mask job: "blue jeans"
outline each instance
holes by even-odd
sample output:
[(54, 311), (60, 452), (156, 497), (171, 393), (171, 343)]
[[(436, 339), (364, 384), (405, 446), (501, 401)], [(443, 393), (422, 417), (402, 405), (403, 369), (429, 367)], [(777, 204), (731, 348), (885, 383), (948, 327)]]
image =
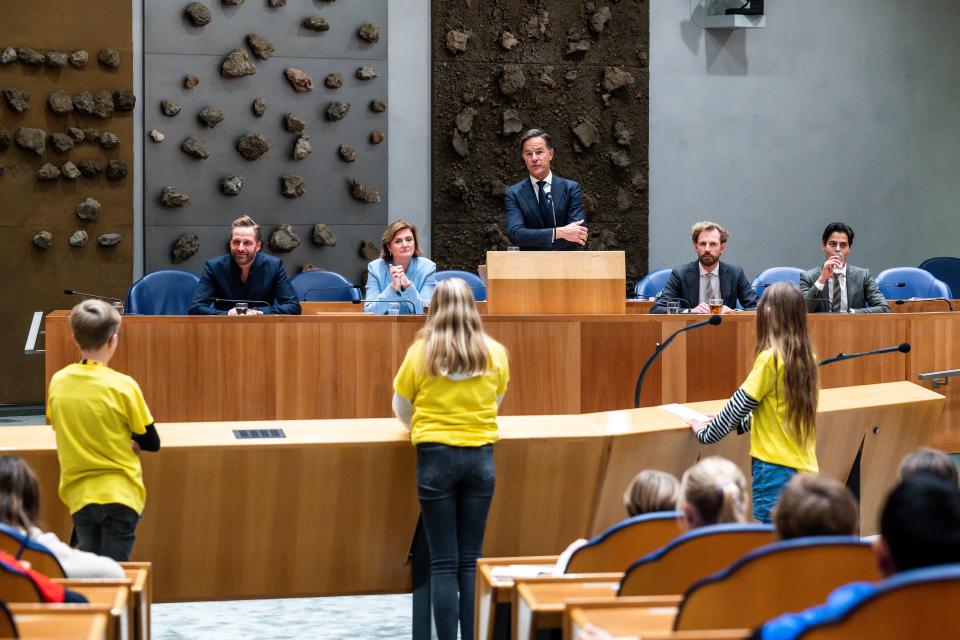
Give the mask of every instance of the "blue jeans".
[(486, 521), (495, 486), (493, 448), (491, 444), (475, 447), (456, 447), (435, 443), (422, 443), (417, 446), (417, 485), (423, 525), (430, 552), (430, 588), (434, 619), (438, 640), (456, 640), (458, 621), (462, 640), (472, 640), (475, 601), (476, 561), (481, 556)]
[(757, 522), (766, 523), (771, 523), (771, 511), (784, 487), (797, 472), (796, 469), (763, 461), (752, 458), (752, 472), (753, 516)]

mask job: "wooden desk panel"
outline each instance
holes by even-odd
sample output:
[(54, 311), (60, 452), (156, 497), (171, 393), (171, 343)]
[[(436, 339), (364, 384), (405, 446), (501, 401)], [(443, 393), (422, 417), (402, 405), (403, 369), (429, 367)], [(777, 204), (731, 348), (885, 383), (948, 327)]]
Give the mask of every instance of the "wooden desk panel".
[[(110, 365), (138, 379), (156, 421), (315, 419), (391, 416), (392, 377), (425, 318), (421, 316), (388, 317), (349, 313), (252, 318), (125, 316), (120, 349)], [(632, 314), (600, 316), (485, 316), (486, 330), (510, 350), (511, 386), (500, 412), (504, 415), (570, 414), (630, 408), (637, 374), (658, 343), (683, 326), (705, 317)], [(960, 367), (960, 343), (955, 338), (960, 316), (946, 313), (810, 316), (811, 334), (819, 359), (841, 352), (859, 352), (911, 340), (914, 349), (908, 354), (894, 353), (832, 364), (822, 370), (823, 388), (916, 379), (917, 373)], [(754, 359), (755, 313), (726, 314), (720, 327), (707, 327), (679, 336), (650, 369), (643, 389), (642, 406), (728, 397), (744, 379)], [(46, 377), (77, 358), (64, 310), (47, 316)], [(949, 386), (937, 390), (949, 396), (935, 444), (960, 452), (960, 399)]]
[[(415, 482), (415, 454), (406, 429), (395, 419), (159, 424), (162, 450), (141, 456), (148, 495), (145, 515), (139, 525), (133, 559), (152, 561), (156, 601), (324, 595), (408, 591), (411, 586), (407, 556), (418, 516)], [(731, 457), (745, 467), (746, 438), (727, 437), (719, 446), (701, 447), (678, 418), (655, 408), (605, 414), (503, 417), (500, 421), (502, 440), (495, 446), (497, 486), (487, 526), (485, 554), (503, 556), (557, 553), (575, 538), (587, 536), (623, 514), (620, 495), (639, 466), (655, 466), (679, 473), (703, 451)], [(868, 439), (863, 461), (863, 531), (871, 534), (878, 500), (893, 476), (899, 456), (934, 429), (943, 398), (911, 383), (898, 383), (822, 391), (819, 424), (821, 452), (832, 460), (852, 460), (866, 424), (879, 426), (878, 438)], [(45, 427), (7, 427), (0, 432), (0, 451), (22, 456), (35, 470), (41, 487), (41, 521), (65, 540), (70, 533), (70, 517), (57, 496), (59, 474), (53, 430)], [(286, 439), (236, 440), (232, 428), (283, 427)], [(722, 399), (693, 405), (697, 410), (710, 410), (723, 404)], [(821, 460), (825, 473), (838, 473)], [(838, 423), (822, 422), (836, 414)]]

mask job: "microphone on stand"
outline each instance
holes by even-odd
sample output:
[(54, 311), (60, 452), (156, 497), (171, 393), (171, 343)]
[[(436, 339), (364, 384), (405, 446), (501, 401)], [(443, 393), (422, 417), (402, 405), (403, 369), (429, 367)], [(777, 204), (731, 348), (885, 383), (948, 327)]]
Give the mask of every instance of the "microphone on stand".
[(71, 289), (64, 289), (64, 294), (69, 295), (77, 295), (89, 299), (97, 299), (110, 302), (115, 309), (122, 315), (125, 314), (125, 302), (122, 300), (117, 298), (95, 294), (82, 292)]
[(722, 321), (721, 315), (711, 315), (708, 319), (688, 325), (679, 329), (669, 336), (662, 344), (658, 344), (654, 352), (645, 363), (638, 377), (635, 388), (634, 399), (634, 408), (640, 408), (640, 398), (643, 380), (649, 368), (653, 363), (666, 348), (679, 334), (708, 325), (720, 325)]
[(359, 295), (356, 299), (344, 300), (334, 300), (334, 302), (349, 302), (356, 305), (368, 303), (378, 305), (386, 305), (386, 311), (379, 311), (380, 307), (375, 307), (376, 311), (372, 312), (376, 315), (389, 315), (390, 304), (399, 304), (408, 305), (413, 315), (417, 315), (416, 306), (412, 301), (402, 298), (398, 298), (394, 300), (363, 299), (363, 293), (361, 287), (354, 285), (339, 285), (341, 286), (315, 288), (307, 290), (303, 295), (301, 299), (302, 302), (309, 302), (308, 297), (312, 292), (335, 291), (345, 291), (350, 290), (357, 291)]
[(69, 289), (64, 289), (64, 294), (69, 295), (76, 295), (88, 298), (98, 299), (122, 304), (125, 302), (120, 299), (112, 297), (100, 295), (100, 294), (87, 293)]
[(882, 285), (878, 285), (878, 288), (882, 289), (889, 288), (902, 288), (906, 286), (906, 283), (902, 282), (893, 283)]
[(906, 342), (901, 343), (901, 344), (889, 347), (881, 348), (865, 352), (847, 354), (842, 352), (835, 356), (821, 361), (818, 366), (822, 366), (836, 362), (866, 356), (876, 355), (894, 352), (908, 353), (911, 349), (911, 345)]
[(915, 297), (907, 299), (900, 299), (893, 301), (898, 305), (902, 305), (908, 302), (942, 301), (947, 303), (950, 312), (954, 311), (951, 300), (945, 297), (936, 297), (920, 298)]
[[(336, 286), (313, 288), (306, 291), (301, 298), (301, 302), (308, 302), (312, 301), (325, 302), (351, 302), (355, 304), (361, 302), (363, 293), (360, 287), (352, 284), (345, 284)], [(338, 292), (351, 291), (356, 291), (359, 297), (355, 300), (352, 296), (348, 299), (340, 300), (311, 300), (307, 297), (313, 292), (338, 291)]]

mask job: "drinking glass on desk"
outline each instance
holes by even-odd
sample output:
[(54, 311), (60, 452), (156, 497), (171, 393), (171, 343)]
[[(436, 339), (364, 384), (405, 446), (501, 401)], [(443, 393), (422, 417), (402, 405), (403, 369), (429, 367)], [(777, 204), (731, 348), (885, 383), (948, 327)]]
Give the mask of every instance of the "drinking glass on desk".
[(680, 314), (680, 302), (677, 300), (671, 300), (666, 303), (667, 314)]
[(400, 307), (399, 303), (390, 303), (388, 306), (388, 315), (394, 316), (398, 316), (400, 313)]
[(710, 298), (708, 303), (711, 315), (718, 315), (722, 313), (723, 302), (722, 298)]
[(119, 301), (114, 301), (113, 303), (112, 301), (112, 306), (116, 309), (119, 314), (123, 315), (125, 311), (125, 307), (123, 302)]
[(246, 315), (248, 310), (248, 303), (242, 302), (237, 302), (235, 309), (237, 315)]

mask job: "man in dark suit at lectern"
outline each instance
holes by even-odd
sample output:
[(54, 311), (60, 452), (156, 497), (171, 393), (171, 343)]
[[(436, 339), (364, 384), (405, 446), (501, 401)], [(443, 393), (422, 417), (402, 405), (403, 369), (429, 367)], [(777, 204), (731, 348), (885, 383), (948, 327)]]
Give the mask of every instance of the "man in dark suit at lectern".
[(508, 188), (505, 195), (507, 233), (512, 243), (524, 250), (573, 250), (581, 248), (587, 241), (588, 231), (584, 224), (584, 212), (579, 184), (552, 174), (551, 165), (554, 151), (550, 135), (539, 129), (530, 129), (521, 138), (522, 156), (529, 174), (527, 178)]
[(741, 268), (736, 265), (720, 261), (720, 257), (725, 249), (729, 236), (727, 229), (717, 223), (705, 221), (696, 223), (692, 228), (692, 238), (697, 260), (675, 267), (650, 312), (655, 313), (667, 313), (667, 302), (679, 301), (682, 312), (699, 313), (708, 313), (710, 299), (723, 299), (722, 314), (734, 311), (738, 301), (745, 310), (755, 310), (759, 300)]

